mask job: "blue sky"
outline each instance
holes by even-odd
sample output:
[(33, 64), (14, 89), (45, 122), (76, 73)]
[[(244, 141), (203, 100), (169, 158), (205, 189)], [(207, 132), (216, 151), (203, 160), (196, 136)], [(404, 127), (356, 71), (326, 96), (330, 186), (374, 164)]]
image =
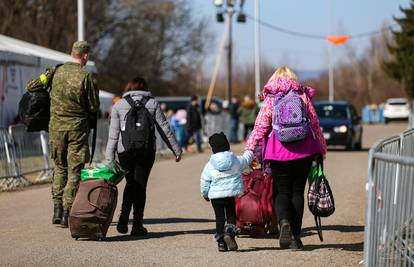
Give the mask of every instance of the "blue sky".
[[(314, 40), (295, 37), (274, 31), (261, 26), (261, 39), (262, 57), (275, 66), (287, 64), (297, 70), (304, 71), (322, 70), (327, 68), (327, 42), (322, 40)], [(300, 32), (321, 35), (330, 34), (329, 0), (261, 0), (261, 20), (277, 26)], [(333, 4), (334, 24), (334, 31), (338, 34), (346, 33), (353, 34), (380, 29), (384, 23), (393, 24), (392, 16), (402, 16), (398, 6), (408, 7), (410, 0), (332, 0)], [(233, 28), (234, 46), (234, 61), (238, 64), (254, 61), (254, 22), (248, 19), (246, 24), (234, 23)], [(204, 15), (211, 21), (210, 28), (216, 36), (216, 41), (206, 61), (207, 73), (212, 66), (222, 30), (224, 24), (217, 23), (215, 19), (216, 10), (212, 0), (192, 0), (195, 11)], [(359, 38), (361, 39), (350, 40), (349, 44), (361, 51), (369, 44), (369, 38)], [(254, 0), (247, 0), (244, 9), (246, 14), (254, 15)], [(343, 47), (337, 45), (334, 49), (335, 60), (343, 60)]]

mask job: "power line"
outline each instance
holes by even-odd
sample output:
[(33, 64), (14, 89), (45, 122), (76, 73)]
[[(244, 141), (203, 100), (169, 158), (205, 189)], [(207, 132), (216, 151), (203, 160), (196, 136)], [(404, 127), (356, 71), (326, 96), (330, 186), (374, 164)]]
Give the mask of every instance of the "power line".
[[(256, 21), (261, 25), (263, 26), (274, 30), (280, 32), (293, 36), (311, 39), (320, 40), (326, 40), (327, 35), (318, 35), (305, 33), (291, 30), (277, 26), (261, 20), (258, 20), (254, 17), (246, 13), (246, 17), (251, 20)], [(358, 38), (367, 37), (379, 34), (385, 32), (393, 30), (399, 24), (393, 24), (383, 29), (379, 30), (347, 35), (350, 39), (353, 38), (353, 39)]]

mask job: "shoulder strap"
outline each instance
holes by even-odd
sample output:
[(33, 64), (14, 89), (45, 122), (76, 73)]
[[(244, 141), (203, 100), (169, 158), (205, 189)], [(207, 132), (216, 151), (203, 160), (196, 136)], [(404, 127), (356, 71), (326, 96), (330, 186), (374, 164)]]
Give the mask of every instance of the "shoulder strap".
[(93, 159), (95, 152), (96, 145), (97, 133), (97, 115), (96, 118), (94, 120), (93, 134), (92, 139), (92, 145), (90, 159), (89, 165), (91, 165), (93, 161)]
[(51, 77), (49, 84), (46, 89), (47, 90), (48, 90), (50, 94), (50, 92), (52, 89), (52, 82), (57, 69), (63, 65), (64, 64), (57, 64), (54, 69), (52, 74)]
[(131, 96), (129, 95), (125, 96), (124, 98), (127, 102), (132, 108), (135, 107), (135, 103)]

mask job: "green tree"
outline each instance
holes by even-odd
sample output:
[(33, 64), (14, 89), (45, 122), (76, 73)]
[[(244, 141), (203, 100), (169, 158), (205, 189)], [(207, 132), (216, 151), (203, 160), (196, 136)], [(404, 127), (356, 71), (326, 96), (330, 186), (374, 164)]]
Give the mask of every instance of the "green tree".
[(400, 31), (393, 31), (394, 43), (387, 46), (394, 60), (384, 62), (383, 66), (385, 71), (388, 75), (401, 83), (405, 89), (406, 93), (410, 98), (414, 97), (414, 21), (414, 0), (412, 0), (409, 8), (404, 8), (400, 7), (400, 10), (404, 13), (404, 17), (400, 18), (393, 18), (400, 25), (401, 29)]

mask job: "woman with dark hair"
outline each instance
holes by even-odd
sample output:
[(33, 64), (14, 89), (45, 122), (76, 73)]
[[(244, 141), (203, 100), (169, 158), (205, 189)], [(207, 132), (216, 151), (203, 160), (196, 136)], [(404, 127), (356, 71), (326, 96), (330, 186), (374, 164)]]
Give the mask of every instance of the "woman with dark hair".
[(131, 99), (137, 104), (141, 103), (149, 112), (149, 114), (153, 119), (154, 124), (162, 138), (175, 156), (178, 163), (180, 161), (182, 152), (158, 102), (154, 99), (148, 89), (147, 83), (144, 78), (137, 77), (132, 80), (126, 85), (124, 93), (121, 100), (112, 108), (108, 141), (106, 151), (106, 159), (110, 161), (115, 159), (115, 155), (117, 154), (122, 167), (128, 171), (126, 178), (126, 185), (124, 191), (121, 212), (117, 226), (118, 233), (127, 233), (129, 216), (132, 206), (134, 211), (133, 216), (132, 236), (141, 236), (147, 234), (147, 230), (143, 225), (144, 210), (146, 199), (146, 190), (148, 178), (155, 159), (156, 148), (155, 139), (155, 131), (153, 126), (150, 138), (150, 144), (143, 148), (130, 150), (126, 151), (123, 144), (121, 131), (125, 131), (127, 114), (132, 106), (128, 103)]

